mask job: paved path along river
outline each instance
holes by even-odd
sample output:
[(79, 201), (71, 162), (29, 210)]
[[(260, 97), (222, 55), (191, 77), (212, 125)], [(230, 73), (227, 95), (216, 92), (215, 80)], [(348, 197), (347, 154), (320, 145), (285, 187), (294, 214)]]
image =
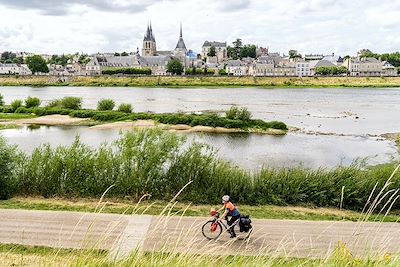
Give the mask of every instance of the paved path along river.
[(127, 256), (129, 252), (138, 247), (147, 251), (173, 250), (185, 253), (233, 254), (258, 255), (262, 254), (278, 256), (301, 257), (319, 257), (326, 258), (334, 249), (340, 240), (354, 255), (367, 255), (389, 253), (398, 253), (400, 246), (400, 224), (392, 223), (321, 222), (305, 221), (253, 220), (254, 233), (248, 241), (238, 240), (229, 240), (227, 233), (219, 241), (207, 241), (200, 232), (201, 226), (208, 218), (180, 217), (137, 216), (90, 213), (39, 211), (9, 210), (0, 210), (0, 243), (45, 246), (59, 248), (96, 248), (108, 250), (115, 256)]

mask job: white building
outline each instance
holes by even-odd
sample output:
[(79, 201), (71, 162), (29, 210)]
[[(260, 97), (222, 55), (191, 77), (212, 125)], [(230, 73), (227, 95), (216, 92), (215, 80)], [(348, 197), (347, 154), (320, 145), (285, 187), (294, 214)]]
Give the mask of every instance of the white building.
[(390, 77), (397, 76), (397, 70), (393, 65), (386, 61), (383, 61), (382, 64), (382, 76), (388, 76)]
[(32, 75), (32, 73), (28, 67), (27, 65), (19, 64), (0, 64), (0, 75)]
[(228, 75), (239, 76), (245, 76), (249, 74), (249, 66), (247, 63), (243, 62), (240, 60), (229, 60), (227, 63), (226, 67), (226, 71)]
[(295, 75), (299, 77), (306, 77), (311, 76), (310, 66), (310, 62), (308, 61), (304, 61), (303, 60), (295, 62), (296, 67)]
[(101, 75), (102, 71), (107, 69), (128, 68), (146, 68), (151, 69), (153, 75), (167, 75), (167, 63), (173, 58), (170, 56), (160, 56), (162, 55), (154, 56), (141, 56), (138, 54), (133, 55), (125, 56), (112, 56), (98, 55), (94, 56), (86, 66), (86, 73), (89, 75)]

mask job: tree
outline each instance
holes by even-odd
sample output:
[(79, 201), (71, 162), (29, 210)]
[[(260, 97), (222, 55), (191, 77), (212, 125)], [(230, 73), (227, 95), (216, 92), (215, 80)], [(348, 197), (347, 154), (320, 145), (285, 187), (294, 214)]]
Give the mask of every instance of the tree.
[(28, 57), (26, 60), (28, 67), (34, 74), (37, 73), (48, 73), (49, 71), (45, 60), (39, 55), (33, 55), (35, 56)]
[(227, 51), (228, 57), (234, 60), (241, 59), (247, 57), (256, 58), (256, 49), (257, 51), (256, 45), (252, 44), (244, 45), (243, 44), (242, 40), (238, 38), (233, 43), (233, 47), (229, 46), (228, 45)]
[(123, 52), (122, 51), (121, 56), (127, 56), (130, 55), (126, 52)]
[(207, 55), (207, 56), (212, 57), (216, 56), (216, 48), (213, 46), (211, 46), (211, 47)]
[(254, 45), (246, 45), (242, 47), (240, 51), (240, 58), (250, 57), (251, 58), (256, 58), (256, 46)]
[(332, 76), (335, 75), (346, 74), (348, 73), (348, 69), (344, 66), (339, 67), (333, 66), (329, 67), (317, 67), (315, 71), (316, 74), (319, 75), (324, 75), (322, 76), (328, 75)]
[(302, 57), (301, 54), (299, 54), (297, 50), (289, 50), (289, 58), (300, 58)]
[(67, 56), (65, 56), (64, 54), (60, 56), (56, 55), (52, 55), (52, 57), (48, 60), (48, 64), (50, 64), (61, 65), (65, 67), (68, 63), (68, 61), (73, 57), (69, 55)]
[(184, 68), (181, 62), (175, 59), (172, 59), (167, 65), (167, 72), (172, 74), (175, 75), (181, 75), (183, 73), (184, 69)]
[(80, 56), (78, 60), (79, 63), (82, 64), (86, 65), (90, 60), (89, 56), (87, 54), (84, 54), (80, 55)]

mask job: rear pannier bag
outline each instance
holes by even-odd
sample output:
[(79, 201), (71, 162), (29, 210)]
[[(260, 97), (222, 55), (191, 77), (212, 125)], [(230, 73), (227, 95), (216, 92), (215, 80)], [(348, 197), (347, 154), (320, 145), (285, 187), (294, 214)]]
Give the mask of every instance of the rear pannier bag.
[(249, 232), (252, 227), (251, 224), (252, 221), (251, 220), (249, 217), (249, 215), (244, 215), (240, 217), (239, 225), (240, 227), (240, 232)]

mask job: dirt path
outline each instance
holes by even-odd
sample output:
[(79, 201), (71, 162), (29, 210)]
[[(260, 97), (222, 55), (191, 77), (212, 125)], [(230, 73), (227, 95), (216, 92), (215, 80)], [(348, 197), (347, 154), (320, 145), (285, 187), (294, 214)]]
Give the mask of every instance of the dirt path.
[(132, 216), (71, 212), (0, 210), (0, 215), (2, 219), (0, 223), (0, 243), (7, 243), (68, 248), (99, 248), (109, 250), (114, 254), (124, 256), (137, 247), (150, 251), (169, 250), (192, 253), (223, 254), (265, 255), (297, 257), (317, 257), (326, 258), (340, 241), (355, 255), (394, 253), (398, 252), (400, 247), (400, 224), (392, 223), (317, 222), (305, 221), (259, 220), (253, 220), (254, 233), (249, 241), (237, 240), (230, 240), (225, 232), (219, 241), (207, 241), (200, 232), (201, 226), (208, 218), (181, 217)]

